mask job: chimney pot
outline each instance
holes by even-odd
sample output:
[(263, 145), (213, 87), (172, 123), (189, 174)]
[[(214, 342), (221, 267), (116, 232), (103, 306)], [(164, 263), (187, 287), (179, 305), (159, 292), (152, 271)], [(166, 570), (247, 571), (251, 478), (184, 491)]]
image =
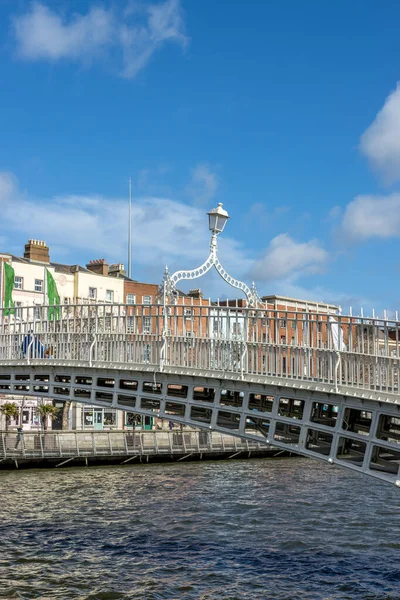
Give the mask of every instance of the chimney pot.
[(49, 247), (47, 245), (45, 241), (40, 241), (33, 239), (29, 239), (27, 244), (25, 244), (24, 258), (35, 262), (50, 263)]

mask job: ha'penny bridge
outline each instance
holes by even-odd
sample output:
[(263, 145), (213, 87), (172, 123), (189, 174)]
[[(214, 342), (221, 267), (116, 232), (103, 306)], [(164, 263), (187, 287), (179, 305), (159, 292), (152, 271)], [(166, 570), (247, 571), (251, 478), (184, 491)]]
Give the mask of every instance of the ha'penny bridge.
[[(217, 258), (216, 236), (223, 228), (227, 216), (221, 206), (209, 213), (212, 235), (210, 256), (202, 266), (192, 271), (166, 272), (157, 303), (148, 305), (97, 304), (21, 307), (14, 313), (7, 309), (0, 311), (0, 394), (33, 396), (113, 408), (141, 415), (160, 418), (207, 431), (218, 432), (342, 466), (400, 486), (400, 346), (400, 321), (386, 318), (331, 314), (326, 304), (312, 311), (305, 306), (272, 307), (260, 300), (254, 287), (250, 288), (227, 274)], [(215, 303), (178, 295), (175, 286), (184, 280), (198, 277), (215, 267), (223, 279), (246, 295), (246, 302)]]

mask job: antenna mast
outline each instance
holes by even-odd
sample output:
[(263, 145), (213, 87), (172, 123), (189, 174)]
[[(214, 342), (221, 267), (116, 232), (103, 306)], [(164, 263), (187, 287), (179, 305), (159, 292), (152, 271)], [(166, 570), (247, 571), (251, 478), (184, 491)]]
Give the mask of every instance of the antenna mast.
[(128, 230), (128, 277), (131, 278), (131, 266), (132, 246), (132, 191), (132, 184), (131, 177), (129, 177), (129, 207)]

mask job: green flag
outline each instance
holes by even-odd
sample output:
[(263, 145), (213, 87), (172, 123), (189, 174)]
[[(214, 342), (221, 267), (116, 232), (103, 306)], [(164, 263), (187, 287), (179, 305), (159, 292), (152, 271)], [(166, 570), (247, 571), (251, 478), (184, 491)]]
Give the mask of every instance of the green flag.
[[(56, 314), (56, 319), (60, 319), (60, 310), (59, 306), (60, 302), (60, 299), (55, 281), (52, 275), (48, 269), (46, 269), (47, 289), (47, 298), (49, 306), (48, 315), (49, 319), (53, 319)], [(56, 304), (57, 308), (53, 308)]]
[(15, 314), (14, 303), (12, 299), (12, 291), (14, 287), (15, 276), (14, 269), (8, 264), (4, 262), (3, 264), (4, 268), (4, 316), (8, 315)]

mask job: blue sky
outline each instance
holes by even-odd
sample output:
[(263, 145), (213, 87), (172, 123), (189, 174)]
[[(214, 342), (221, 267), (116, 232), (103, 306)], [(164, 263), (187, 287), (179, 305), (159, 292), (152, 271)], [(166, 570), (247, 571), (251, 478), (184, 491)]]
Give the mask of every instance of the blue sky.
[[(209, 238), (205, 213), (221, 201), (232, 217), (220, 239), (220, 260), (233, 275), (249, 283), (254, 279), (260, 294), (280, 294), (340, 303), (345, 311), (347, 306), (395, 310), (400, 307), (397, 279), (399, 273), (400, 195), (400, 39), (397, 31), (400, 13), (398, 0), (338, 0), (334, 3), (290, 0), (201, 0), (132, 1), (2, 0), (0, 7), (0, 216), (0, 250), (21, 255), (27, 238), (44, 239), (50, 245), (52, 261), (85, 264), (96, 257), (126, 263), (128, 177), (133, 180), (133, 276), (141, 281), (160, 282), (165, 264), (172, 270), (194, 267), (207, 257)], [(206, 294), (235, 296), (216, 273), (196, 282)]]

